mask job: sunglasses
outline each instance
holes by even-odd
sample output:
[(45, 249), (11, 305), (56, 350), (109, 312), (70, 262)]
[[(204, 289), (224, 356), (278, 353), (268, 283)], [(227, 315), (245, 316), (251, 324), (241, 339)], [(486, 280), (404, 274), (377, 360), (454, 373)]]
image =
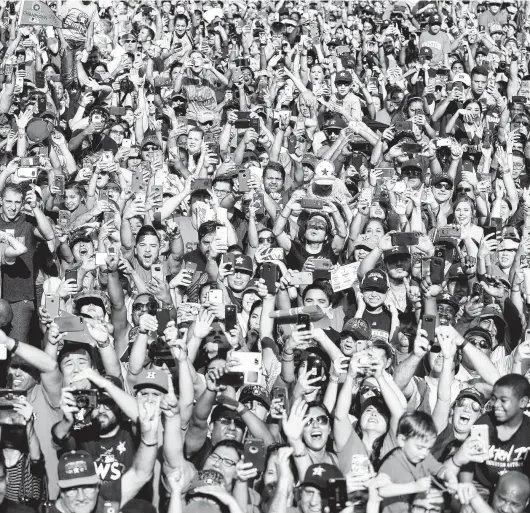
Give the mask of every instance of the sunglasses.
[(434, 188), (441, 190), (451, 190), (453, 186), (447, 183), (439, 183), (433, 186), (436, 187)]
[(325, 415), (320, 415), (320, 416), (308, 418), (310, 419), (307, 422), (307, 426), (311, 427), (311, 426), (315, 425), (316, 426), (320, 425), (321, 426), (325, 426), (329, 425), (329, 418)]
[(265, 238), (258, 238), (258, 241), (261, 243), (265, 242), (272, 243), (273, 241), (273, 237), (269, 237)]
[(440, 353), (441, 351), (441, 346), (437, 345), (435, 345), (431, 347), (430, 352), (436, 354)]
[(476, 347), (478, 347), (481, 349), (488, 349), (488, 350), (492, 348), (490, 343), (489, 343), (485, 340), (481, 339), (471, 338), (467, 340)]
[(141, 311), (147, 311), (150, 313), (156, 313), (158, 306), (156, 303), (148, 302), (150, 303), (137, 303), (133, 304), (132, 309), (132, 310), (136, 312)]
[(471, 189), (473, 188), (462, 187), (458, 187), (457, 190), (459, 192), (463, 192), (465, 193), (474, 191)]
[(470, 398), (466, 398), (465, 397), (458, 399), (455, 403), (456, 406), (463, 407), (469, 404), (471, 404), (471, 409), (472, 407), (473, 411), (477, 412), (481, 411), (482, 407), (477, 402)]

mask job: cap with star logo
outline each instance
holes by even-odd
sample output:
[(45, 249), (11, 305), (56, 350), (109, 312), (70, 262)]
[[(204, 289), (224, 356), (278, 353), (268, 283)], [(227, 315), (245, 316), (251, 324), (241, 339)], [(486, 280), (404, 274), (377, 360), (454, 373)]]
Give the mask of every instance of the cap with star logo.
[(360, 286), (360, 290), (364, 292), (370, 290), (376, 291), (382, 293), (388, 292), (388, 281), (386, 273), (382, 271), (378, 270), (372, 270), (365, 274), (363, 281)]
[(444, 292), (440, 297), (439, 295), (438, 300), (437, 299), (438, 304), (446, 304), (453, 307), (454, 309), (458, 311), (459, 307), (459, 305), (458, 301), (455, 296), (447, 292)]
[(253, 269), (252, 258), (246, 255), (236, 254), (235, 256), (234, 271), (242, 271), (247, 272), (251, 274), (253, 273)]
[(352, 337), (355, 340), (371, 340), (372, 332), (371, 328), (365, 320), (360, 318), (354, 318), (348, 320), (344, 325), (341, 331), (341, 336), (347, 335)]
[(347, 71), (344, 70), (337, 73), (335, 80), (336, 85), (337, 84), (342, 83), (350, 84), (354, 81), (353, 80), (351, 73)]
[(137, 391), (144, 388), (154, 388), (160, 390), (165, 393), (168, 393), (169, 388), (168, 377), (167, 373), (160, 369), (146, 369), (141, 372), (136, 383), (134, 387)]
[(61, 489), (65, 489), (83, 486), (93, 486), (98, 485), (100, 481), (96, 473), (95, 465), (93, 459), (87, 451), (80, 450), (76, 451), (73, 450), (62, 455), (59, 460), (58, 467), (58, 484)]
[(405, 255), (410, 257), (410, 252), (407, 246), (395, 246), (390, 249), (383, 252), (383, 259), (386, 260), (392, 257)]
[(328, 482), (331, 479), (342, 479), (344, 476), (338, 467), (327, 463), (318, 463), (310, 466), (307, 470), (303, 482), (299, 485), (302, 487), (314, 487), (322, 491), (327, 490), (329, 485)]
[(340, 117), (336, 116), (326, 121), (323, 128), (323, 131), (330, 130), (341, 130), (345, 128), (347, 126), (345, 121)]
[(447, 279), (450, 280), (458, 280), (465, 279), (466, 277), (465, 273), (461, 264), (457, 263), (452, 265), (449, 269)]

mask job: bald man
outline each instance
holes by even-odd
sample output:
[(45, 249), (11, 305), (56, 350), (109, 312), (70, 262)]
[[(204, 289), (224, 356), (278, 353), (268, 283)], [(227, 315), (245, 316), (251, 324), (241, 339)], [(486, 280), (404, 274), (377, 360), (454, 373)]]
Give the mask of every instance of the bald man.
[(494, 513), (523, 513), (526, 509), (530, 502), (530, 479), (523, 473), (516, 471), (510, 471), (500, 476), (496, 487), (493, 496), (492, 506)]

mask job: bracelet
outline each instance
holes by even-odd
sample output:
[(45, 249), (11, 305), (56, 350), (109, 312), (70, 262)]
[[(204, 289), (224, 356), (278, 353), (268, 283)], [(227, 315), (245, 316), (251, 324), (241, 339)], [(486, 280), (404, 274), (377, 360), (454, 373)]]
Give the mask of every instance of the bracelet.
[(141, 334), (145, 335), (149, 334), (149, 331), (141, 329), (139, 329), (138, 333)]
[[(293, 354), (289, 354), (284, 352), (282, 355), (282, 361), (285, 362), (290, 362), (294, 360), (294, 352)], [(286, 357), (287, 355), (288, 357), (288, 358)]]
[(20, 341), (16, 339), (14, 339), (15, 341), (13, 348), (10, 352), (13, 356), (15, 354), (18, 348)]
[(308, 455), (306, 454), (308, 454), (306, 450), (305, 450), (299, 454), (294, 454), (293, 452), (293, 457), (298, 458), (303, 457)]
[(243, 407), (240, 412), (239, 410), (238, 412), (240, 416), (242, 416), (246, 413), (250, 412), (250, 409), (248, 407), (244, 406)]
[(153, 447), (158, 445), (158, 442), (152, 443), (150, 444), (144, 441), (142, 437), (141, 440), (141, 441), (145, 446), (149, 447)]
[(461, 345), (459, 349), (461, 350), (459, 351), (463, 351), (464, 347), (469, 343), (469, 340), (465, 339), (464, 340), (464, 341), (462, 345)]
[(329, 380), (330, 383), (337, 383), (339, 382), (338, 378), (336, 378), (330, 377)]
[(452, 457), (451, 455), (451, 459), (453, 463), (456, 467), (461, 468), (461, 465), (459, 465), (455, 462), (454, 458), (454, 454)]

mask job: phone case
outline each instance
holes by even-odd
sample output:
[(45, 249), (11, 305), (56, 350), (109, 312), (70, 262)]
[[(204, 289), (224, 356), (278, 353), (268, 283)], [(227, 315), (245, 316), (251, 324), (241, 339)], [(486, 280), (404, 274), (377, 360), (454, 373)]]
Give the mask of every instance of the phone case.
[(288, 391), (286, 387), (277, 386), (272, 389), (272, 400), (279, 399), (282, 403), (281, 407), (277, 408), (271, 409), (271, 417), (276, 419), (283, 418), (283, 412), (289, 412), (289, 406)]
[(261, 472), (265, 469), (265, 449), (263, 440), (251, 438), (246, 438), (244, 445), (244, 454), (245, 462), (249, 462), (252, 463), (254, 468)]
[(65, 275), (65, 277), (66, 281), (71, 280), (75, 280), (77, 284), (77, 270), (66, 270)]
[(228, 332), (229, 331), (235, 328), (237, 324), (237, 318), (236, 307), (233, 305), (225, 305), (225, 328)]
[(247, 171), (243, 171), (239, 173), (238, 178), (239, 192), (248, 192), (251, 190), (250, 189), (248, 185), (248, 173)]
[(79, 332), (84, 331), (84, 319), (81, 317), (73, 316), (63, 317), (59, 316), (54, 319), (54, 322), (58, 325), (60, 333), (67, 332)]
[(262, 266), (261, 272), (260, 273), (260, 277), (265, 280), (265, 283), (270, 294), (276, 294), (276, 281), (278, 277), (278, 269), (276, 265), (269, 262), (265, 262)]
[(57, 294), (46, 294), (45, 303), (45, 307), (47, 312), (52, 319), (59, 316), (60, 296)]
[(413, 233), (398, 232), (391, 235), (392, 243), (395, 246), (407, 246), (418, 245), (419, 239), (417, 235)]
[(431, 344), (434, 343), (435, 339), (435, 325), (436, 319), (434, 316), (430, 315), (424, 315), (422, 318), (422, 329), (424, 329), (427, 333), (427, 338)]
[(430, 264), (430, 278), (433, 285), (440, 285), (443, 283), (445, 274), (444, 269), (445, 271), (445, 260), (439, 257), (432, 257)]
[(162, 266), (159, 264), (155, 264), (151, 266), (151, 275), (152, 279), (156, 278), (158, 280), (162, 282), (164, 281), (164, 278)]
[(333, 478), (328, 480), (328, 486), (327, 490), (328, 498), (327, 503), (330, 513), (338, 513), (342, 512), (345, 508), (348, 500), (348, 496), (346, 482), (346, 478)]
[(292, 274), (291, 281), (291, 285), (297, 286), (300, 285), (309, 285), (313, 283), (313, 273), (311, 272), (295, 272)]
[(302, 326), (304, 330), (309, 331), (311, 328), (310, 316), (306, 314), (298, 314), (297, 319), (297, 325)]

